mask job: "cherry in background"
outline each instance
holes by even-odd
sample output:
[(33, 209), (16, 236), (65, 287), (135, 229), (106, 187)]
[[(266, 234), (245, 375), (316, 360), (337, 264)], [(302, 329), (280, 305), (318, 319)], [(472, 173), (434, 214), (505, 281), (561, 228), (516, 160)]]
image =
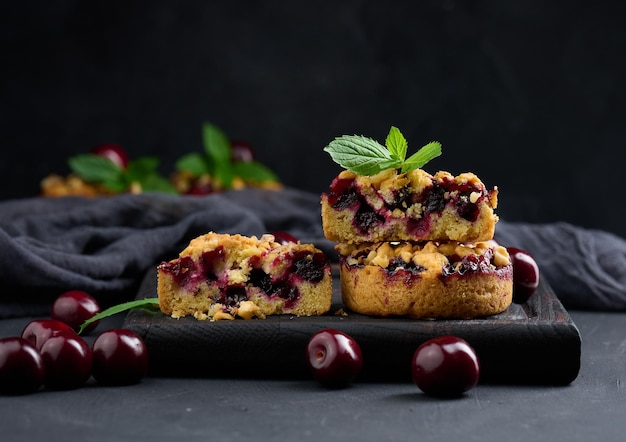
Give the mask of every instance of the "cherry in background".
[(63, 322), (53, 319), (36, 319), (28, 323), (24, 328), (21, 335), (21, 337), (32, 343), (39, 352), (45, 342), (52, 337), (67, 332), (72, 332), (74, 331), (70, 326)]
[(507, 250), (510, 256), (513, 268), (513, 301), (516, 303), (524, 303), (533, 295), (538, 287), (540, 277), (538, 265), (532, 256), (527, 252), (518, 248), (508, 247)]
[[(83, 323), (97, 314), (101, 311), (99, 304), (92, 296), (85, 292), (80, 290), (71, 290), (60, 295), (55, 301), (52, 306), (51, 315), (52, 319), (63, 322), (71, 327), (74, 331), (78, 331)], [(99, 321), (94, 321), (85, 328), (84, 333), (90, 332), (98, 325)]]
[(0, 340), (0, 393), (14, 395), (32, 393), (36, 391), (43, 385), (45, 376), (45, 365), (42, 357), (35, 347), (28, 341), (20, 337), (7, 337)]
[(110, 329), (100, 334), (93, 343), (92, 347), (93, 355), (93, 376), (100, 383), (111, 385), (127, 385), (139, 382), (148, 373), (148, 350), (143, 340), (133, 331), (126, 329)]
[(249, 143), (242, 141), (232, 141), (231, 144), (231, 160), (234, 162), (250, 162), (255, 160), (255, 155), (254, 151), (252, 147)]
[(274, 237), (276, 242), (283, 245), (291, 242), (296, 243), (298, 243), (298, 239), (296, 238), (292, 235), (287, 232), (283, 231), (275, 231), (271, 233)]
[(107, 158), (122, 169), (126, 169), (128, 167), (129, 159), (127, 154), (125, 150), (120, 146), (116, 144), (106, 143), (108, 144), (102, 144), (97, 146), (92, 149), (92, 153), (99, 156)]
[(51, 337), (43, 343), (40, 351), (45, 367), (45, 376), (44, 385), (49, 388), (63, 390), (78, 388), (87, 382), (91, 375), (92, 367), (92, 350), (84, 339), (73, 331), (69, 332), (63, 332)]
[(348, 386), (360, 373), (363, 363), (362, 353), (359, 345), (352, 337), (338, 330), (332, 329), (323, 329), (314, 334), (307, 344), (306, 353), (306, 359), (312, 374), (315, 379), (323, 385), (332, 388), (339, 388)]
[(478, 383), (480, 374), (480, 366), (478, 358), (473, 348), (463, 339), (453, 336), (441, 336), (429, 340), (420, 345), (415, 352), (411, 361), (411, 372), (414, 383), (427, 395), (441, 397), (457, 397), (470, 390)]

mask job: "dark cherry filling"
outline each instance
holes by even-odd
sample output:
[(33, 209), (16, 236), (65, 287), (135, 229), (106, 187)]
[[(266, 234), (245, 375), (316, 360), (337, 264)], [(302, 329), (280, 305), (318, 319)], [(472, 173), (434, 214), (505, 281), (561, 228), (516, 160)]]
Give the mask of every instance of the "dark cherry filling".
[(231, 286), (224, 289), (225, 290), (220, 290), (218, 298), (214, 300), (224, 305), (228, 308), (236, 307), (241, 301), (247, 300), (247, 295), (245, 287), (241, 286)]
[(477, 221), (479, 213), (479, 209), (477, 205), (469, 201), (469, 198), (464, 196), (464, 197), (458, 199), (456, 203), (456, 209), (459, 216), (471, 222)]
[(355, 215), (355, 224), (358, 230), (362, 233), (366, 233), (370, 230), (375, 226), (384, 223), (385, 217), (375, 212), (373, 208), (366, 203), (365, 201), (361, 201), (360, 206)]
[(347, 179), (335, 178), (331, 184), (328, 199), (330, 205), (339, 210), (349, 207), (357, 201), (357, 194), (354, 185), (354, 179)]
[(224, 258), (224, 251), (223, 247), (219, 247), (214, 250), (203, 253), (200, 258), (200, 269), (203, 274), (207, 280), (212, 281), (216, 281), (218, 278), (218, 271), (223, 270)]
[(423, 209), (425, 214), (436, 213), (442, 212), (445, 207), (447, 200), (443, 197), (447, 190), (443, 187), (435, 183), (432, 188), (428, 189), (424, 192), (423, 201)]
[(165, 262), (160, 265), (160, 268), (164, 271), (171, 274), (173, 279), (177, 285), (184, 287), (190, 285), (195, 275), (197, 275), (195, 263), (191, 257), (183, 257), (173, 262)]
[(328, 263), (328, 259), (326, 255), (322, 253), (315, 253), (310, 259), (308, 258), (309, 254), (306, 252), (298, 252), (294, 257), (294, 261), (293, 270), (297, 275), (306, 280), (315, 283), (320, 282), (324, 276), (324, 270)]

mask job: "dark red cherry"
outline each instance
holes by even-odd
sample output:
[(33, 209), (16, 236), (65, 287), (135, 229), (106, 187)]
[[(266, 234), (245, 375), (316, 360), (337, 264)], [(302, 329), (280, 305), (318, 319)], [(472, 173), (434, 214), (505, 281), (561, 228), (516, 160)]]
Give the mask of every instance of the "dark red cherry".
[(249, 143), (242, 141), (233, 141), (231, 144), (231, 160), (234, 162), (250, 162), (255, 160), (255, 156), (254, 151), (252, 147)]
[(85, 340), (80, 336), (73, 332), (64, 332), (49, 338), (42, 346), (40, 352), (44, 362), (46, 374), (44, 384), (46, 386), (53, 389), (73, 389), (84, 385), (91, 375), (92, 365), (92, 353), (91, 349)]
[(539, 268), (533, 257), (527, 251), (512, 247), (508, 247), (507, 250), (510, 256), (513, 268), (513, 301), (520, 304), (525, 302), (533, 295), (537, 288), (539, 283)]
[(22, 332), (21, 337), (32, 343), (39, 352), (43, 344), (51, 337), (64, 332), (73, 332), (74, 330), (68, 325), (63, 322), (53, 319), (36, 319), (28, 323), (24, 328)]
[(25, 394), (35, 392), (43, 385), (45, 374), (45, 368), (42, 356), (40, 354), (30, 342), (20, 337), (7, 337), (0, 340), (0, 393), (5, 394)]
[(411, 373), (414, 382), (424, 393), (431, 396), (448, 397), (459, 396), (471, 389), (478, 383), (480, 372), (479, 360), (473, 348), (463, 339), (453, 336), (441, 336), (427, 341), (418, 347), (413, 356), (411, 363)]
[(148, 349), (140, 336), (128, 329), (112, 329), (104, 332), (97, 337), (92, 346), (93, 354), (93, 369), (92, 373), (95, 379), (101, 383), (112, 385), (127, 385), (139, 382), (148, 373)]
[(275, 242), (282, 244), (286, 244), (291, 242), (295, 243), (299, 242), (297, 241), (299, 240), (292, 235), (284, 231), (275, 231), (271, 233), (274, 237), (275, 238)]
[(335, 388), (347, 386), (357, 377), (361, 370), (363, 362), (361, 349), (357, 342), (350, 336), (338, 330), (332, 329), (324, 329), (314, 334), (307, 344), (306, 353), (307, 361), (313, 377), (323, 385)]
[(107, 158), (122, 169), (126, 169), (128, 167), (129, 159), (127, 153), (120, 145), (108, 143), (99, 145), (92, 149), (93, 154)]
[[(85, 292), (80, 290), (71, 290), (59, 296), (53, 304), (51, 312), (51, 317), (65, 323), (71, 327), (74, 331), (78, 331), (80, 327), (86, 320), (90, 319), (101, 311), (99, 304), (92, 296)], [(84, 333), (90, 332), (98, 325), (99, 321), (94, 321), (85, 328)]]
[(215, 189), (211, 181), (207, 180), (198, 180), (191, 185), (191, 186), (186, 192), (187, 195), (202, 196), (211, 194), (215, 192)]

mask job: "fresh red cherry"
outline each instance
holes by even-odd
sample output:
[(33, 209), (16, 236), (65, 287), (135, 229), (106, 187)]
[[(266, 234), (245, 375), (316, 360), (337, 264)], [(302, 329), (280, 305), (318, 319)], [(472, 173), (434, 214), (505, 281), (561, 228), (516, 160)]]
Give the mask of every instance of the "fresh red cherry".
[(306, 353), (308, 365), (314, 378), (323, 385), (335, 388), (347, 386), (357, 377), (361, 370), (363, 362), (361, 349), (357, 342), (350, 336), (338, 330), (332, 329), (324, 329), (314, 334), (307, 344)]
[(100, 383), (112, 385), (127, 385), (139, 382), (148, 373), (148, 350), (144, 342), (139, 335), (128, 329), (111, 329), (100, 334), (93, 343), (93, 376)]
[(478, 383), (480, 372), (480, 367), (478, 358), (473, 348), (463, 339), (453, 336), (441, 336), (427, 341), (418, 347), (413, 356), (411, 363), (411, 373), (414, 382), (424, 393), (431, 396), (448, 397), (459, 396), (473, 388)]
[(22, 332), (21, 337), (32, 343), (39, 352), (43, 344), (51, 337), (64, 332), (73, 332), (73, 329), (68, 325), (63, 322), (53, 319), (37, 319), (29, 322), (24, 328)]
[(43, 385), (45, 374), (45, 368), (42, 356), (40, 354), (30, 342), (20, 337), (7, 337), (0, 340), (0, 393), (5, 394), (25, 394), (35, 392)]
[(250, 162), (255, 160), (255, 156), (254, 151), (252, 147), (249, 143), (242, 141), (235, 141), (231, 143), (231, 160), (234, 162)]
[(92, 365), (92, 350), (84, 339), (80, 336), (73, 332), (65, 332), (49, 338), (43, 345), (40, 352), (44, 362), (46, 374), (44, 384), (46, 386), (53, 389), (73, 389), (84, 385), (91, 375)]
[(215, 192), (215, 188), (210, 180), (199, 180), (192, 184), (192, 185), (186, 192), (187, 195), (202, 196), (211, 194)]
[(128, 167), (129, 159), (127, 154), (125, 150), (120, 146), (116, 144), (112, 144), (103, 144), (99, 145), (92, 149), (92, 153), (102, 157), (107, 158), (122, 169), (126, 169)]
[(274, 237), (275, 238), (275, 242), (282, 244), (293, 243), (297, 243), (298, 241), (299, 240), (292, 235), (284, 231), (276, 231), (271, 233)]
[(539, 268), (533, 257), (527, 252), (518, 248), (508, 247), (507, 250), (511, 258), (513, 269), (513, 301), (520, 304), (525, 302), (533, 295), (537, 288), (539, 283)]
[[(71, 327), (74, 331), (78, 331), (83, 323), (97, 314), (101, 311), (99, 304), (92, 296), (85, 292), (80, 290), (71, 290), (60, 295), (55, 301), (52, 306), (51, 317), (65, 323)], [(85, 328), (84, 333), (90, 332), (98, 325), (99, 321), (94, 321)]]

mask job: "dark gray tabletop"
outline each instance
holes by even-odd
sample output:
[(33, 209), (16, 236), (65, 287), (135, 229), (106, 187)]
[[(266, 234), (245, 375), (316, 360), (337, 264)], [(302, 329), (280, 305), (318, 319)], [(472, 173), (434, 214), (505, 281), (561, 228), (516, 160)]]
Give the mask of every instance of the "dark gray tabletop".
[[(0, 396), (0, 425), (3, 442), (17, 440), (110, 441), (219, 440), (228, 441), (251, 440), (378, 440), (390, 441), (403, 440), (526, 441), (623, 441), (626, 433), (626, 392), (622, 381), (626, 373), (626, 314), (581, 312), (570, 312), (582, 336), (582, 356), (579, 376), (568, 386), (494, 385), (480, 384), (460, 399), (446, 400), (428, 398), (409, 382), (379, 383), (356, 383), (345, 390), (325, 390), (309, 379), (294, 380), (182, 378), (147, 377), (140, 384), (124, 387), (104, 387), (92, 382), (74, 391), (42, 391), (26, 396)], [(0, 336), (17, 335), (30, 318), (0, 320)], [(109, 318), (101, 327), (117, 326), (121, 318)]]

